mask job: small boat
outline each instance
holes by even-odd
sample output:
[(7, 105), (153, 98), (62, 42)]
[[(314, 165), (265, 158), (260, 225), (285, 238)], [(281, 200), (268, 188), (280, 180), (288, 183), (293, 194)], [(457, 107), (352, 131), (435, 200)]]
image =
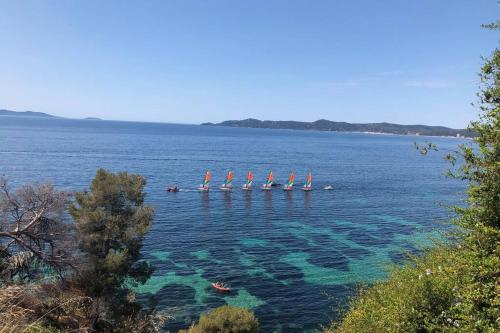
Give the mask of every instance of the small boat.
[(233, 172), (230, 170), (229, 170), (226, 176), (225, 182), (221, 185), (220, 189), (224, 191), (230, 191), (232, 188)]
[(199, 184), (198, 190), (202, 192), (208, 192), (209, 190), (209, 185), (211, 177), (211, 175), (210, 171), (206, 171), (203, 181), (203, 182), (200, 186)]
[(310, 172), (308, 172), (304, 186), (303, 185), (302, 190), (307, 191), (311, 191), (312, 189), (312, 173)]
[(333, 186), (332, 185), (328, 185), (323, 188), (325, 190), (333, 190)]
[(232, 290), (223, 283), (219, 282), (216, 282), (211, 284), (213, 288), (219, 292), (226, 293), (228, 293)]
[(168, 187), (167, 190), (169, 192), (174, 192), (174, 193), (179, 191), (179, 188), (176, 186), (172, 186), (174, 187)]
[(253, 175), (252, 171), (248, 171), (247, 176), (247, 178), (245, 184), (243, 184), (242, 189), (248, 191), (250, 191), (252, 186), (253, 180)]
[(270, 190), (272, 189), (273, 181), (273, 173), (271, 170), (268, 175), (266, 183), (261, 186), (261, 189), (264, 190)]
[(286, 191), (292, 191), (293, 189), (294, 181), (295, 177), (295, 173), (293, 172), (291, 172), (289, 176), (289, 178), (287, 184), (284, 185), (283, 190)]

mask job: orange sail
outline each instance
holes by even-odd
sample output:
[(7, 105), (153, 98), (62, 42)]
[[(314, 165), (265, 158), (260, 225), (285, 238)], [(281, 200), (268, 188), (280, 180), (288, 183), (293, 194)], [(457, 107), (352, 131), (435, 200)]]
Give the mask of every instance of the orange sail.
[(295, 173), (293, 172), (291, 172), (289, 176), (289, 178), (287, 184), (284, 185), (283, 190), (287, 191), (291, 191), (293, 188), (295, 176)]
[(304, 190), (310, 190), (312, 186), (312, 174), (311, 172), (307, 172), (309, 173), (307, 174), (305, 183), (303, 187)]
[(272, 184), (273, 180), (273, 173), (271, 170), (268, 175), (267, 183), (270, 185)]
[(266, 190), (270, 190), (272, 189), (273, 179), (273, 173), (271, 170), (268, 175), (266, 183), (262, 185), (261, 189)]
[(204, 174), (203, 182), (198, 188), (199, 191), (205, 192), (209, 191), (209, 186), (210, 188), (209, 182), (210, 184), (211, 175), (210, 171), (206, 171), (205, 176)]
[(209, 183), (211, 179), (211, 173), (210, 171), (206, 171), (205, 178), (204, 176), (203, 186), (207, 186)]
[(248, 171), (247, 176), (247, 183), (246, 181), (247, 186), (251, 186), (251, 185), (253, 181), (253, 175), (252, 171)]
[(221, 187), (222, 190), (230, 190), (232, 187), (233, 173), (231, 170), (229, 170), (226, 176), (226, 178), (224, 182)]
[(250, 190), (253, 182), (253, 175), (252, 171), (248, 171), (247, 174), (246, 181), (243, 185), (243, 189), (246, 190)]

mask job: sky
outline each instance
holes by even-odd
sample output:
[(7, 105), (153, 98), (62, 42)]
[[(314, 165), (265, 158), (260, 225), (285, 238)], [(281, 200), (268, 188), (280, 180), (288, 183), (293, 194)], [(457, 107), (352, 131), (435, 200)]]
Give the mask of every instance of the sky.
[(329, 0), (242, 0), (86, 1), (0, 0), (0, 109), (39, 111), (70, 118), (99, 117), (104, 119), (183, 123), (217, 122), (229, 119), (255, 119), (313, 121), (319, 119), (353, 122), (384, 122), (437, 125), (461, 128), (477, 117), (477, 110), (470, 104), (477, 101), (478, 75), (482, 56), (488, 56), (498, 44), (498, 33), (482, 29), (479, 25), (498, 20), (500, 5), (494, 0)]

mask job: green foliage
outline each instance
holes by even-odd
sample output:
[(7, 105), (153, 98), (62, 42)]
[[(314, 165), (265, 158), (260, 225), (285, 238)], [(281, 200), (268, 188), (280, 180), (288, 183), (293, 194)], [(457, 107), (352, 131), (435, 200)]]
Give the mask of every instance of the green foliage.
[(234, 307), (228, 305), (224, 305), (206, 314), (201, 314), (198, 324), (193, 324), (189, 329), (180, 331), (179, 333), (254, 333), (259, 332), (259, 322), (252, 312), (246, 309)]
[[(142, 241), (152, 222), (153, 209), (144, 205), (144, 191), (145, 181), (143, 177), (124, 173), (115, 174), (99, 169), (89, 191), (77, 193), (75, 202), (69, 206), (70, 213), (75, 220), (76, 230), (62, 219), (64, 209), (67, 205), (67, 195), (54, 189), (51, 185), (25, 186), (13, 193), (9, 191), (5, 181), (0, 180), (0, 203), (2, 215), (0, 226), (0, 243), (7, 245), (0, 248), (0, 328), (0, 332), (34, 332), (47, 333), (63, 331), (102, 332), (123, 332), (140, 333), (159, 332), (169, 316), (155, 311), (154, 306), (145, 309), (136, 301), (134, 293), (126, 287), (147, 280), (153, 269), (145, 262), (140, 261), (140, 252)], [(29, 269), (30, 277), (35, 269), (43, 277), (24, 284), (18, 279), (13, 279), (25, 266)], [(47, 278), (48, 268), (61, 268), (60, 279)], [(81, 257), (79, 265), (74, 265), (73, 256)], [(79, 243), (75, 242), (73, 236), (78, 236)], [(78, 244), (82, 251), (78, 254)]]
[[(125, 173), (114, 174), (99, 168), (91, 185), (91, 192), (81, 192), (76, 194), (76, 202), (69, 206), (69, 212), (75, 221), (79, 234), (79, 245), (85, 256), (84, 263), (80, 270), (80, 285), (85, 289), (88, 296), (104, 299), (105, 315), (105, 322), (109, 323), (117, 330), (133, 331), (129, 326), (144, 316), (149, 316), (136, 301), (133, 293), (129, 288), (135, 283), (143, 283), (151, 276), (153, 269), (146, 261), (140, 261), (140, 252), (143, 240), (151, 225), (153, 217), (153, 209), (144, 204), (145, 194), (143, 190), (146, 182), (142, 176)], [(97, 327), (97, 329), (107, 329), (107, 327)]]
[(438, 246), (422, 258), (417, 258), (400, 269), (394, 269), (387, 282), (382, 282), (363, 290), (351, 301), (349, 310), (341, 323), (333, 323), (325, 332), (349, 333), (362, 332), (494, 332), (499, 328), (496, 320), (499, 315), (500, 298), (494, 293), (499, 276), (498, 269), (500, 262), (499, 257), (487, 258), (466, 247), (454, 247)]
[[(455, 207), (458, 216), (453, 222), (460, 226), (458, 236), (455, 240), (454, 245), (438, 246), (430, 252), (393, 272), (388, 280), (361, 291), (350, 303), (350, 309), (340, 323), (332, 323), (324, 332), (500, 332), (500, 149), (500, 52), (497, 48), (490, 58), (486, 59), (480, 74), (481, 90), (479, 95), (480, 120), (471, 123), (469, 129), (477, 133), (473, 145), (461, 145), (458, 151), (446, 156), (455, 169), (450, 171), (451, 176), (468, 181), (468, 207)], [(427, 144), (422, 146), (415, 145), (424, 155), (436, 147)], [(494, 29), (498, 28), (498, 22), (488, 27)], [(460, 166), (456, 166), (457, 161), (461, 161)]]
[(76, 194), (76, 203), (69, 206), (69, 211), (76, 223), (79, 233), (80, 240), (79, 244), (87, 259), (83, 274), (86, 279), (85, 286), (91, 295), (100, 296), (110, 296), (122, 287), (124, 280), (130, 278), (144, 282), (152, 272), (147, 262), (139, 262), (143, 238), (149, 229), (153, 218), (153, 208), (144, 205), (145, 194), (143, 190), (146, 182), (142, 176), (123, 173), (114, 174), (99, 168), (92, 183), (90, 192), (81, 192)]
[(416, 142), (414, 142), (414, 147), (423, 155), (427, 155), (429, 151), (438, 151), (437, 145), (431, 142), (427, 142), (426, 140), (425, 144), (419, 144)]
[(496, 21), (491, 23), (482, 25), (482, 27), (488, 29), (492, 30), (496, 30), (500, 29), (500, 20), (496, 20)]
[[(469, 229), (481, 232), (486, 228), (493, 228), (498, 232), (500, 225), (500, 50), (496, 49), (490, 59), (485, 60), (480, 76), (482, 90), (479, 95), (480, 101), (480, 120), (471, 123), (471, 128), (479, 134), (475, 141), (479, 149), (479, 153), (469, 146), (461, 146), (461, 154), (465, 161), (459, 170), (459, 176), (470, 181), (468, 195), (470, 206), (463, 212), (462, 224)], [(488, 233), (495, 230), (489, 230)]]

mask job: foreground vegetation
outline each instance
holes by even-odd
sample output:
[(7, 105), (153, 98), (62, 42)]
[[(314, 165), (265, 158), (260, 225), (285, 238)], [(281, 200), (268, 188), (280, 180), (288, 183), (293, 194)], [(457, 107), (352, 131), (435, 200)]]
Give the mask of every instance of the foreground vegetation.
[[(12, 191), (4, 179), (0, 184), (0, 332), (54, 332), (58, 331), (141, 332), (158, 332), (167, 317), (151, 308), (145, 308), (137, 302), (132, 291), (123, 286), (125, 279), (141, 283), (151, 275), (153, 269), (139, 258), (143, 238), (152, 223), (153, 209), (144, 204), (144, 177), (124, 173), (114, 174), (101, 169), (97, 173), (89, 191), (77, 193), (74, 200), (68, 194), (58, 191), (50, 185), (28, 185)], [(65, 217), (68, 209), (74, 221), (69, 223)]]
[[(73, 196), (57, 190), (49, 184), (27, 185), (13, 191), (4, 179), (0, 180), (0, 333), (24, 332), (41, 333), (78, 331), (83, 332), (127, 332), (148, 333), (161, 331), (169, 316), (155, 310), (153, 299), (148, 307), (136, 301), (133, 287), (144, 282), (151, 276), (153, 269), (147, 261), (141, 260), (140, 255), (143, 240), (153, 221), (154, 209), (144, 204), (145, 195), (144, 190), (145, 180), (142, 176), (125, 173), (113, 173), (99, 169), (88, 191), (77, 193)], [(258, 332), (258, 321), (250, 311), (226, 306), (201, 317), (199, 324), (190, 327), (188, 332)], [(73, 221), (67, 221), (68, 212)]]
[(435, 249), (401, 269), (395, 270), (386, 281), (360, 291), (358, 296), (351, 301), (349, 310), (340, 323), (334, 323), (324, 332), (498, 332), (499, 303), (498, 292), (498, 269), (500, 262), (497, 254), (489, 258), (470, 249), (461, 246), (447, 247), (443, 246)]
[[(478, 147), (464, 145), (456, 152), (447, 156), (452, 164), (450, 176), (469, 181), (467, 194), (468, 200), (466, 208), (454, 207), (458, 217), (453, 222), (460, 227), (451, 243), (439, 245), (421, 257), (415, 258), (405, 266), (392, 272), (388, 280), (361, 291), (351, 300), (348, 311), (340, 322), (334, 322), (323, 331), (328, 332), (468, 332), (500, 332), (500, 106), (500, 51), (496, 49), (490, 59), (485, 60), (480, 76), (482, 88), (479, 97), (480, 120), (472, 123), (469, 128), (479, 134), (474, 140)], [(431, 144), (420, 148), (423, 154), (438, 149)], [(489, 28), (498, 29), (499, 23), (494, 23)]]
[(259, 323), (254, 314), (246, 309), (238, 308), (227, 305), (224, 305), (206, 314), (202, 314), (198, 323), (196, 323), (186, 330), (182, 330), (178, 333), (255, 333), (259, 332)]

